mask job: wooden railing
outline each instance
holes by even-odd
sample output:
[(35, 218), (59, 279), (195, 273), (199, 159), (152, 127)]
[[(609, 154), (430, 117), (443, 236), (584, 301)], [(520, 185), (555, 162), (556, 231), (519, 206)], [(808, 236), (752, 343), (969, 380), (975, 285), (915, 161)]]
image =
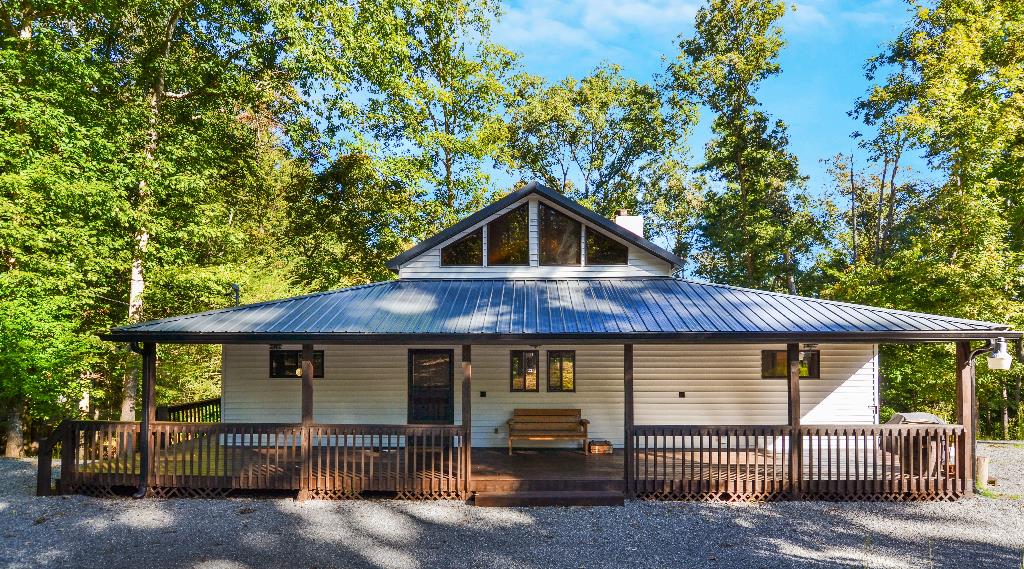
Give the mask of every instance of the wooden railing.
[(669, 426), (634, 426), (633, 483), (632, 494), (640, 497), (671, 500), (768, 499), (782, 496), (787, 491), (790, 466), (786, 443), (790, 438), (791, 426)]
[(182, 404), (167, 406), (160, 406), (156, 408), (156, 420), (161, 421), (166, 421), (192, 423), (216, 423), (221, 421), (221, 400), (220, 397)]
[(968, 465), (956, 458), (965, 456), (967, 440), (960, 425), (814, 425), (800, 427), (795, 431), (789, 426), (638, 426), (633, 428), (632, 482), (627, 491), (638, 497), (660, 499), (763, 500), (783, 498), (858, 500), (954, 499), (967, 493)]
[[(155, 496), (219, 496), (238, 490), (298, 490), (303, 497), (326, 498), (356, 497), (363, 492), (394, 492), (397, 496), (436, 499), (465, 497), (469, 488), (462, 426), (248, 424), (155, 422), (150, 426), (151, 458), (148, 466), (147, 488)], [(65, 421), (46, 443), (51, 453), (55, 445), (61, 447), (62, 470), (57, 486), (59, 492), (106, 495), (140, 485), (139, 423), (120, 422)], [(41, 495), (50, 492), (50, 465), (40, 461), (38, 491)]]
[(876, 498), (905, 499), (951, 499), (965, 494), (969, 475), (966, 469), (970, 466), (956, 458), (965, 456), (967, 440), (961, 425), (815, 425), (800, 427), (804, 474), (800, 480), (801, 492), (811, 498), (826, 499)]

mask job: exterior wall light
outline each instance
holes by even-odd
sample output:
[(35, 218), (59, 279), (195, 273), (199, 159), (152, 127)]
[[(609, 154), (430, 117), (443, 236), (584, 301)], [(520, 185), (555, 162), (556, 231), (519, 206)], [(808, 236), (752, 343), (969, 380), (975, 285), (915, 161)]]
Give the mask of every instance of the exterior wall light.
[(994, 342), (987, 360), (989, 369), (996, 370), (1006, 370), (1010, 369), (1013, 359), (1007, 348), (1007, 343), (1005, 338), (999, 338)]

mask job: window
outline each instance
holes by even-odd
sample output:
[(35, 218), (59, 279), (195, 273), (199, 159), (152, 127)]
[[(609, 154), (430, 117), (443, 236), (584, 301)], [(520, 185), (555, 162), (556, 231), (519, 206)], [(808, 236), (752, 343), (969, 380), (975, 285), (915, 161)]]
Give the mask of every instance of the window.
[(575, 351), (548, 351), (548, 378), (547, 391), (552, 392), (571, 392), (575, 391)]
[(529, 208), (527, 203), (523, 205), (490, 222), (487, 229), (488, 233), (488, 265), (529, 265)]
[[(787, 350), (762, 350), (762, 378), (788, 378), (788, 371)], [(800, 352), (800, 378), (820, 379), (820, 350), (806, 350)]]
[(623, 265), (628, 264), (628, 248), (624, 245), (596, 231), (592, 230), (588, 227), (586, 234), (586, 261), (588, 265)]
[[(296, 373), (301, 367), (302, 350), (270, 349), (270, 378), (295, 378), (300, 376)], [(314, 350), (313, 354), (314, 368), (314, 378), (324, 378), (324, 350)]]
[(512, 351), (510, 357), (510, 392), (539, 392), (538, 382), (539, 368), (539, 351)]
[(441, 264), (447, 266), (480, 266), (483, 262), (483, 248), (482, 227), (474, 232), (465, 236), (441, 249)]
[(539, 260), (541, 265), (581, 265), (581, 224), (556, 210), (543, 204), (539, 204), (538, 208), (539, 226)]

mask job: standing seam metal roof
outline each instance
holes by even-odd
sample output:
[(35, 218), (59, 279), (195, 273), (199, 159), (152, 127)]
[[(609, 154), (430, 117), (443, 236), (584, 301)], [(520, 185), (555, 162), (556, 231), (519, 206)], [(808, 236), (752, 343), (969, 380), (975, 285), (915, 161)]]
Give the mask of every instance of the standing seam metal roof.
[(665, 277), (639, 278), (513, 279), (400, 279), (315, 294), (157, 320), (113, 329), (105, 338), (125, 340), (147, 339), (212, 340), (219, 336), (262, 338), (386, 336), (491, 336), (514, 337), (544, 336), (669, 338), (689, 335), (702, 337), (796, 335), (823, 338), (830, 336), (899, 337), (913, 334), (916, 339), (945, 338), (956, 333), (986, 337), (1009, 329), (1001, 324), (844, 303)]

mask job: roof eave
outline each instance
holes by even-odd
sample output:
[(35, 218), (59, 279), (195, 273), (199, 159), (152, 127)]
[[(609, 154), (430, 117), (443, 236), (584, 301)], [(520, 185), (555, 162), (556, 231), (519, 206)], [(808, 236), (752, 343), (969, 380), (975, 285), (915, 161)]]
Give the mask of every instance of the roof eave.
[(274, 343), (369, 344), (411, 344), (416, 343), (451, 344), (564, 343), (771, 343), (932, 343), (992, 339), (999, 338), (1020, 339), (1024, 333), (1005, 329), (884, 332), (726, 332), (558, 334), (377, 334), (320, 332), (288, 333), (256, 333), (234, 332), (205, 333), (193, 332), (149, 332), (115, 329), (99, 336), (103, 340), (121, 342), (151, 342), (181, 344)]

